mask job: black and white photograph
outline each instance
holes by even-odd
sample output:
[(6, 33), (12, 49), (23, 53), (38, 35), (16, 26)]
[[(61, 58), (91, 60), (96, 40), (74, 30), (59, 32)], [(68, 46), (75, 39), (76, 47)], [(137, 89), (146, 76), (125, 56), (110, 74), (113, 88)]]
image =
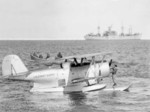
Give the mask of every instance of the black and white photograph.
[(150, 30), (150, 0), (0, 0), (0, 112), (150, 112)]

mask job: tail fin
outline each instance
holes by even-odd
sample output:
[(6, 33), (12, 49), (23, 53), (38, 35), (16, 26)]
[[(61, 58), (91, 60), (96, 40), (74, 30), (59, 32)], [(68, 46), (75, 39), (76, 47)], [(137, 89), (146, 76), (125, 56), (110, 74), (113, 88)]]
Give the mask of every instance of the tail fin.
[(16, 55), (6, 55), (8, 56), (4, 57), (2, 64), (2, 72), (3, 76), (7, 76), (14, 75), (12, 76), (19, 75), (22, 73), (28, 72), (28, 70), (20, 58)]

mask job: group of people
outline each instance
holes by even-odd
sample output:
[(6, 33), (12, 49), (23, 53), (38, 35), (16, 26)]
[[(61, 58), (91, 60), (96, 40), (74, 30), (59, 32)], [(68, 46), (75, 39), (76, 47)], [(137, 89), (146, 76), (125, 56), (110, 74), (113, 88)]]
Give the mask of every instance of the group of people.
[(48, 53), (43, 53), (45, 54), (38, 52), (34, 52), (33, 54), (29, 54), (31, 55), (31, 59), (35, 59), (38, 58), (42, 59), (46, 59), (50, 58), (50, 54)]
[[(35, 52), (31, 54), (30, 53), (31, 59), (41, 58), (39, 59), (47, 59), (51, 57), (49, 53), (43, 53), (39, 52)], [(55, 59), (62, 58), (63, 57), (61, 53), (62, 52), (58, 52), (57, 57), (56, 55)]]

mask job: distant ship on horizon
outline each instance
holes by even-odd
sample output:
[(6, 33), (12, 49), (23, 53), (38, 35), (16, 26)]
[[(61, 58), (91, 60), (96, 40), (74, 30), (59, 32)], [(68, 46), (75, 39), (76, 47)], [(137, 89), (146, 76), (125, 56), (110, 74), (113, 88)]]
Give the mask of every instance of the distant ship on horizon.
[(121, 27), (122, 32), (118, 35), (116, 31), (110, 29), (113, 27), (111, 26), (107, 28), (109, 29), (102, 34), (104, 35), (101, 35), (99, 31), (100, 29), (100, 27), (98, 27), (98, 33), (96, 34), (91, 33), (84, 36), (85, 40), (128, 40), (132, 39), (139, 40), (141, 39), (141, 34), (139, 33), (132, 33), (132, 28), (129, 28), (129, 33), (125, 34), (124, 31), (124, 27)]

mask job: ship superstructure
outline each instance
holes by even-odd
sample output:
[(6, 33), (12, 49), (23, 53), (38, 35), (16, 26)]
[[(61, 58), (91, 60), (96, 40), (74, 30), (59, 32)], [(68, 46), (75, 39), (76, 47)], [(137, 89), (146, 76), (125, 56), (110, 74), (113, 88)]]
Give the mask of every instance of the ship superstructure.
[(129, 31), (129, 33), (125, 34), (124, 32), (124, 28), (122, 25), (121, 29), (121, 33), (118, 34), (116, 31), (112, 30), (112, 26), (109, 26), (107, 31), (106, 31), (102, 34), (100, 34), (100, 27), (98, 27), (98, 33), (96, 34), (91, 33), (84, 36), (85, 39), (88, 40), (118, 40), (133, 39), (140, 39), (141, 38), (141, 34), (139, 33), (132, 33), (132, 29), (130, 26)]

